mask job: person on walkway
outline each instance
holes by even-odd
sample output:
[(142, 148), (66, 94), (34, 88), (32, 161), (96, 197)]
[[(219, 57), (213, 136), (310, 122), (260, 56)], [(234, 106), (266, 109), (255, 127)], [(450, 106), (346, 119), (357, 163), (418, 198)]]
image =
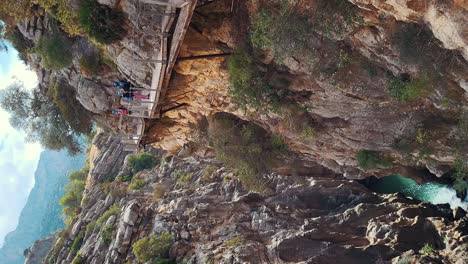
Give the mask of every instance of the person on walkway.
[(124, 98), (124, 100), (129, 101), (133, 100), (134, 98), (139, 99), (148, 99), (151, 97), (148, 95), (144, 95), (137, 91), (132, 91), (131, 88), (131, 84), (128, 82), (122, 80), (118, 82), (114, 82), (114, 86), (118, 87), (117, 88), (118, 96)]
[(114, 110), (112, 110), (112, 114), (125, 116), (126, 115), (132, 114), (132, 112), (126, 108), (124, 107), (120, 107)]
[(118, 92), (118, 96), (123, 98), (123, 99), (127, 101), (131, 101), (135, 98), (136, 99), (149, 99), (149, 95), (144, 95), (138, 92), (130, 91), (132, 92), (127, 92), (120, 90)]

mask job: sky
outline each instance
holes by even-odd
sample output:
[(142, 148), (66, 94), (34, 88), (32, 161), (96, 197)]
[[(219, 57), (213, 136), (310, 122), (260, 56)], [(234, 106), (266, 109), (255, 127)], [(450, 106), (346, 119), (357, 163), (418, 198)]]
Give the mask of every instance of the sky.
[[(22, 131), (18, 131), (11, 127), (8, 120), (10, 115), (0, 108), (0, 247), (3, 246), (5, 236), (16, 228), (21, 210), (25, 205), (28, 196), (34, 184), (34, 175), (39, 159), (40, 152), (42, 151), (41, 147), (38, 143), (33, 144), (25, 142), (25, 135)], [(38, 85), (37, 75), (18, 59), (17, 52), (9, 45), (9, 52), (0, 52), (0, 89), (4, 89), (16, 81), (20, 81), (24, 83), (25, 87), (32, 89)]]

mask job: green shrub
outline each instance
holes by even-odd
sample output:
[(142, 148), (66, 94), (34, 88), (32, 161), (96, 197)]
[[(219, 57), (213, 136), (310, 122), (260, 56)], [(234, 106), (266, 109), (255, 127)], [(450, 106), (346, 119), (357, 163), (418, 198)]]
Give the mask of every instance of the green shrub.
[(428, 243), (425, 243), (424, 245), (419, 251), (420, 254), (426, 256), (430, 256), (435, 254), (435, 251), (432, 245)]
[(189, 184), (192, 178), (193, 174), (191, 173), (186, 173), (182, 170), (177, 170), (173, 172), (173, 173), (177, 179), (177, 184), (183, 187), (188, 187)]
[(66, 223), (71, 221), (74, 216), (75, 216), (83, 198), (83, 192), (85, 188), (85, 184), (86, 178), (88, 174), (88, 169), (89, 168), (85, 167), (77, 171), (73, 172), (68, 175), (70, 182), (65, 186), (66, 194), (60, 199), (59, 204), (65, 207), (62, 209), (63, 215), (67, 217), (65, 218), (67, 221)]
[(402, 257), (404, 258), (400, 258), (397, 263), (398, 264), (411, 264), (412, 262), (411, 263), (411, 258), (409, 257)]
[(162, 199), (164, 196), (166, 192), (166, 188), (161, 184), (156, 184), (154, 188), (153, 195), (153, 201), (156, 202), (160, 199)]
[(352, 29), (355, 24), (363, 24), (363, 17), (359, 15), (358, 11), (359, 9), (358, 7), (346, 0), (318, 0), (313, 19), (312, 18), (314, 30), (315, 29), (320, 32), (326, 36), (330, 37), (334, 35), (339, 37), (343, 35), (346, 31), (349, 31), (348, 28)]
[(101, 237), (105, 245), (109, 246), (111, 243), (114, 235), (114, 231), (116, 230), (115, 226), (111, 225), (106, 225), (102, 228), (101, 233)]
[(96, 228), (96, 221), (91, 221), (93, 222), (88, 223), (86, 227), (86, 235), (91, 235), (89, 234), (93, 233)]
[(418, 78), (408, 80), (397, 77), (390, 78), (389, 83), (389, 91), (391, 96), (397, 99), (402, 102), (406, 102), (413, 101), (422, 97), (426, 96), (430, 93), (431, 89), (431, 85), (430, 80), (427, 75), (423, 75)]
[(74, 239), (71, 247), (70, 250), (72, 253), (73, 254), (77, 254), (78, 251), (81, 247), (82, 246), (85, 233), (84, 231), (80, 231), (76, 237)]
[(57, 0), (35, 0), (34, 2), (38, 4), (45, 9), (48, 13), (52, 15), (52, 17), (60, 22), (60, 26), (62, 30), (63, 30), (70, 35), (74, 36), (82, 34), (82, 30), (80, 26), (77, 22), (78, 16), (77, 12), (71, 7), (69, 1)]
[(141, 262), (147, 262), (153, 260), (157, 258), (167, 258), (169, 249), (172, 245), (172, 236), (167, 232), (163, 232), (158, 236), (154, 235), (154, 234), (148, 237), (143, 238), (137, 241), (133, 244), (133, 248), (132, 250), (137, 260)]
[(112, 215), (119, 215), (120, 213), (120, 207), (117, 205), (113, 205), (104, 212), (96, 221), (96, 225), (98, 228), (102, 226)]
[(362, 150), (358, 152), (357, 151), (356, 157), (358, 164), (359, 167), (365, 170), (371, 169), (379, 167), (390, 167), (391, 163), (389, 159), (382, 154), (376, 151), (366, 150)]
[(79, 255), (76, 255), (72, 262), (72, 264), (85, 264), (86, 262), (84, 257), (78, 254)]
[(148, 153), (144, 152), (136, 154), (134, 154), (130, 155), (128, 159), (128, 164), (131, 168), (133, 173), (136, 173), (145, 169), (150, 169), (157, 165), (158, 162), (154, 156)]
[(271, 142), (272, 148), (274, 151), (283, 152), (288, 150), (288, 146), (283, 140), (282, 136), (277, 134), (273, 134), (271, 138)]
[(130, 185), (129, 186), (130, 190), (138, 190), (144, 187), (146, 183), (144, 179), (132, 179), (132, 181)]
[(213, 173), (217, 170), (217, 167), (213, 166), (210, 165), (204, 169), (203, 174), (201, 178), (202, 182), (207, 183), (212, 181), (212, 177)]
[(98, 53), (89, 53), (91, 54), (86, 54), (81, 57), (79, 61), (81, 71), (86, 74), (89, 75), (94, 76), (98, 74), (100, 70), (101, 66), (101, 63), (100, 58)]
[(65, 37), (55, 33), (51, 34), (53, 35), (47, 36), (42, 36), (36, 44), (35, 49), (36, 53), (40, 56), (42, 60), (42, 64), (46, 69), (53, 70), (59, 70), (64, 68), (68, 66), (72, 63), (72, 52), (70, 48), (70, 43)]
[(253, 19), (252, 24), (251, 40), (253, 47), (261, 49), (270, 49), (274, 51), (276, 57), (282, 59), (289, 57), (299, 56), (307, 61), (307, 58), (313, 60), (314, 51), (310, 47), (310, 42), (312, 39), (313, 31), (311, 25), (308, 20), (308, 17), (298, 12), (294, 6), (284, 5), (278, 9), (270, 7), (261, 9)]
[(468, 190), (468, 163), (465, 158), (458, 156), (454, 164), (453, 168), (454, 172), (453, 171), (452, 177), (454, 180), (454, 187), (457, 191), (462, 192)]
[(105, 44), (109, 44), (122, 39), (125, 33), (124, 27), (125, 19), (123, 12), (120, 10), (101, 5), (94, 0), (85, 0), (81, 2), (79, 10), (79, 22), (83, 30), (86, 34), (100, 43)]
[(239, 106), (241, 108), (245, 110), (250, 107), (256, 110), (269, 110), (278, 111), (280, 103), (284, 102), (287, 95), (286, 85), (275, 87), (265, 76), (265, 74), (260, 71), (251, 54), (247, 49), (239, 49), (228, 59), (228, 68), (231, 84), (229, 91), (230, 95)]
[(174, 260), (161, 258), (157, 258), (151, 263), (154, 264), (175, 264), (178, 263)]
[(226, 241), (225, 244), (227, 248), (236, 248), (240, 246), (246, 242), (242, 236), (237, 235)]
[(217, 158), (235, 171), (240, 180), (247, 189), (263, 193), (268, 191), (268, 187), (263, 178), (263, 174), (269, 170), (274, 157), (273, 153), (272, 140), (266, 133), (266, 131), (256, 125), (239, 120), (230, 115), (224, 114), (220, 114), (214, 116), (209, 128), (209, 133), (211, 144), (215, 150)]

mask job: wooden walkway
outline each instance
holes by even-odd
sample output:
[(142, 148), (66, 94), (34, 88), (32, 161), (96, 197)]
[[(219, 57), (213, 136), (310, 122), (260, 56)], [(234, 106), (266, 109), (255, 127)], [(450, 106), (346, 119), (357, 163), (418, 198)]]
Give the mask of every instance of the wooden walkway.
[[(122, 105), (126, 107), (130, 112), (127, 116), (132, 117), (133, 121), (130, 122), (132, 129), (126, 130), (129, 135), (124, 136), (122, 139), (125, 151), (136, 152), (141, 148), (140, 144), (145, 130), (144, 119), (148, 119), (159, 118), (160, 112), (162, 107), (161, 105), (167, 92), (172, 72), (176, 62), (181, 47), (197, 4), (197, 0), (139, 0), (143, 4), (158, 5), (165, 8), (161, 24), (160, 40), (161, 46), (157, 51), (156, 55), (150, 60), (140, 61), (143, 63), (150, 63), (154, 65), (150, 89), (138, 88), (132, 88), (136, 91), (149, 96), (147, 100), (135, 99), (129, 102), (122, 101)], [(201, 0), (200, 2), (205, 3), (205, 1)]]

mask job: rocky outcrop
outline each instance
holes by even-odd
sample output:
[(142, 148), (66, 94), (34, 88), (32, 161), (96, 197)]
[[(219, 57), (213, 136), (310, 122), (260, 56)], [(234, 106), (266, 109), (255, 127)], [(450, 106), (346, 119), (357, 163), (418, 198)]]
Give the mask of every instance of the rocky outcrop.
[(28, 249), (28, 252), (24, 263), (27, 264), (41, 264), (44, 258), (50, 251), (56, 242), (56, 238), (55, 236), (52, 236), (45, 238), (35, 241), (33, 245)]
[(396, 19), (401, 21), (419, 23), (426, 23), (431, 29), (435, 37), (439, 39), (447, 49), (460, 51), (468, 61), (468, 37), (466, 33), (466, 25), (468, 22), (468, 6), (460, 1), (420, 1), (416, 0), (394, 1), (349, 0), (353, 3), (366, 10), (372, 11), (376, 10), (387, 15), (393, 16)]
[[(165, 155), (160, 166), (133, 175), (145, 183), (140, 190), (127, 190), (127, 183), (113, 182), (107, 195), (98, 186), (88, 193), (88, 201), (72, 226), (68, 239), (73, 240), (76, 233), (85, 232), (83, 245), (77, 253), (88, 263), (123, 263), (136, 260), (130, 246), (138, 240), (151, 234), (171, 233), (173, 243), (170, 249), (170, 257), (188, 263), (344, 263), (395, 263), (402, 261), (421, 263), (465, 263), (468, 257), (464, 249), (468, 244), (467, 213), (459, 209), (453, 214), (449, 207), (444, 205), (437, 206), (410, 200), (399, 195), (379, 195), (371, 192), (362, 185), (336, 176), (322, 177), (318, 176), (290, 177), (274, 174), (263, 175), (273, 191), (269, 195), (250, 192), (244, 189), (233, 174), (221, 164), (208, 158), (203, 158)], [(120, 209), (120, 213), (101, 220), (104, 224), (99, 227), (89, 228), (112, 204)], [(74, 256), (65, 245), (58, 254), (58, 263), (68, 263)], [(420, 253), (425, 244), (432, 245), (433, 252)], [(156, 187), (160, 193), (156, 198), (152, 193)]]
[[(454, 48), (439, 35), (427, 16), (426, 11), (397, 8), (401, 5), (416, 6), (417, 1), (351, 1), (359, 7), (356, 14), (364, 21), (347, 30), (337, 39), (324, 37), (319, 30), (313, 37), (311, 51), (315, 50), (317, 58), (312, 71), (303, 57), (277, 58), (271, 53), (265, 52), (265, 67), (274, 67), (276, 63), (284, 64), (288, 72), (283, 76), (291, 82), (289, 89), (295, 94), (294, 99), (307, 110), (305, 114), (295, 112), (285, 116), (269, 112), (247, 113), (236, 108), (227, 94), (230, 86), (225, 57), (178, 62), (167, 94), (173, 102), (189, 105), (168, 112), (150, 128), (149, 134), (151, 145), (175, 152), (189, 142), (195, 141), (199, 125), (204, 119), (217, 112), (229, 112), (258, 124), (268, 130), (281, 135), (290, 147), (302, 155), (350, 178), (362, 179), (371, 175), (382, 176), (398, 173), (421, 180), (415, 168), (429, 168), (436, 176), (444, 175), (455, 159), (451, 136), (457, 133), (458, 107), (466, 104), (465, 86), (468, 67), (466, 61), (459, 53), (466, 49), (464, 45)], [(245, 29), (238, 20), (246, 19), (246, 12), (250, 19), (257, 14), (262, 4), (253, 4), (248, 1), (238, 7), (237, 14), (230, 14), (230, 3), (221, 1), (199, 10), (203, 16), (195, 16), (192, 29), (188, 31), (180, 56), (185, 57), (196, 55), (221, 53), (228, 47), (235, 47), (237, 34), (243, 34)], [(437, 80), (431, 77), (431, 94), (426, 98), (410, 103), (398, 101), (389, 94), (391, 76), (411, 76), (417, 78), (429, 72), (429, 76), (442, 76)], [(358, 168), (355, 154), (363, 148), (390, 154), (394, 160), (391, 170), (380, 168), (367, 171)], [(412, 150), (409, 160), (401, 150), (403, 142), (413, 141), (420, 129), (432, 134), (431, 146), (433, 150), (428, 159), (421, 159), (418, 150)], [(406, 45), (418, 45), (420, 40), (425, 52), (421, 57), (412, 62), (402, 58), (396, 32), (410, 32), (411, 36), (417, 35), (422, 39)], [(431, 1), (426, 10), (437, 8), (441, 14), (461, 14), (466, 10), (456, 4), (445, 4), (440, 1)], [(290, 123), (309, 123), (315, 132), (313, 138), (304, 138)], [(454, 15), (451, 19), (458, 21), (456, 26), (446, 33), (457, 31), (454, 35), (462, 35), (466, 27), (461, 15)], [(300, 10), (313, 18), (315, 14), (313, 6), (299, 1)], [(346, 65), (337, 70), (333, 68), (341, 59), (336, 53), (347, 53)], [(325, 69), (336, 70), (334, 74), (325, 74)], [(431, 121), (436, 119), (442, 127)], [(453, 105), (447, 105), (447, 100), (452, 101)]]

